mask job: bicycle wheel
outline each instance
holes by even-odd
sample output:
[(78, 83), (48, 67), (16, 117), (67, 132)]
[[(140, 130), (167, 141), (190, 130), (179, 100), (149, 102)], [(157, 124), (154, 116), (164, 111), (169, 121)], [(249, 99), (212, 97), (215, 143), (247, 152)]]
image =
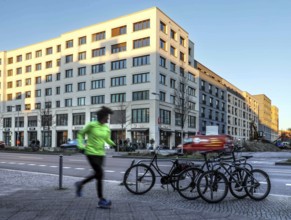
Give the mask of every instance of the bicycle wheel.
[(192, 167), (190, 168), (189, 168), (180, 173), (177, 183), (177, 190), (180, 195), (184, 198), (188, 199), (189, 200), (194, 200), (200, 197), (197, 191), (197, 182), (200, 176), (203, 172), (201, 169)]
[(250, 172), (251, 174), (252, 175), (247, 175), (245, 179), (245, 186), (248, 196), (254, 200), (258, 201), (262, 200), (268, 196), (270, 192), (271, 188), (271, 183), (268, 174), (262, 170), (258, 169), (254, 169)]
[(197, 184), (197, 189), (200, 197), (204, 200), (209, 203), (217, 203), (223, 200), (226, 196), (228, 192), (228, 183), (227, 179), (224, 174), (221, 173), (217, 171), (208, 171), (203, 173), (202, 173), (199, 178)]
[(231, 194), (235, 197), (239, 199), (243, 199), (244, 198), (248, 195), (245, 189), (244, 185), (244, 181), (246, 177), (248, 174), (246, 170), (241, 168), (236, 168), (231, 174), (230, 178), (229, 179), (229, 187)]
[(149, 191), (153, 186), (155, 182), (155, 177), (154, 173), (150, 167), (144, 164), (135, 164), (127, 169), (126, 173), (125, 171), (123, 182), (127, 190), (135, 194), (143, 194)]

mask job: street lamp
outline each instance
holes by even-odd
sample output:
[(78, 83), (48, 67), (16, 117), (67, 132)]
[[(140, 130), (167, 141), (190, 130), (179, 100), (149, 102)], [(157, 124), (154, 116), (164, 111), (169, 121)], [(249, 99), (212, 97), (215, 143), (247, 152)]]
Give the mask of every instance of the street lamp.
[(157, 120), (158, 124), (158, 132), (159, 140), (158, 144), (160, 145), (160, 93), (152, 92), (153, 95), (158, 95), (158, 99), (159, 97), (158, 102), (158, 122)]
[(17, 136), (16, 141), (16, 145), (18, 148), (20, 140), (18, 139), (20, 139), (19, 136), (19, 109), (17, 109), (17, 106), (13, 106), (11, 107), (16, 109), (14, 110), (16, 110), (18, 114), (17, 123), (18, 128), (17, 129), (17, 134), (16, 132)]

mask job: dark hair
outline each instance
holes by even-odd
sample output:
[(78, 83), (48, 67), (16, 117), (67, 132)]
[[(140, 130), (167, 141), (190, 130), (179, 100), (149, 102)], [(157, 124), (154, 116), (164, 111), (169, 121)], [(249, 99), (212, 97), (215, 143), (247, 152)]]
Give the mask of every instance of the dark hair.
[(112, 109), (108, 108), (109, 107), (102, 106), (100, 110), (97, 111), (97, 120), (99, 121), (110, 114), (114, 114), (113, 113)]

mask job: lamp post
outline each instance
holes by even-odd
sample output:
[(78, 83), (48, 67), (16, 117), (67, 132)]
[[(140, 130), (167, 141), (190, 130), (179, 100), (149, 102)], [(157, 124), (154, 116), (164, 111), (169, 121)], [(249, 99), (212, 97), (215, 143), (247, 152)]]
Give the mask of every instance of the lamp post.
[(158, 125), (158, 132), (159, 140), (158, 144), (160, 145), (160, 140), (161, 142), (160, 137), (160, 106), (159, 108), (160, 104), (160, 93), (152, 92), (153, 95), (158, 95), (158, 121), (157, 119)]

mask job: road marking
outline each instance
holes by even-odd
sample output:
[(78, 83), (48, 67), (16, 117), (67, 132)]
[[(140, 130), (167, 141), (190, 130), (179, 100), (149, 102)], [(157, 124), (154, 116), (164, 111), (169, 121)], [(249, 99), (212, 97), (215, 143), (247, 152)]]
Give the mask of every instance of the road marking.
[(16, 163), (19, 165), (25, 165), (25, 163)]
[(291, 186), (291, 184), (288, 184), (287, 182), (286, 186)]
[(18, 156), (18, 158), (31, 159), (37, 159), (41, 160), (44, 158), (32, 156)]
[(105, 170), (105, 172), (112, 173), (116, 171), (110, 170)]
[(65, 169), (70, 169), (72, 167), (62, 167)]
[(30, 166), (35, 166), (37, 164), (27, 164)]
[(52, 168), (57, 168), (59, 166), (49, 166)]
[(5, 163), (7, 162), (0, 162), (4, 164)]
[(14, 162), (10, 162), (7, 164), (17, 164)]
[(37, 166), (44, 167), (48, 165), (46, 165), (39, 165)]
[(123, 171), (119, 173), (124, 174), (125, 174), (125, 171)]
[(85, 168), (74, 168), (77, 170), (85, 170)]

